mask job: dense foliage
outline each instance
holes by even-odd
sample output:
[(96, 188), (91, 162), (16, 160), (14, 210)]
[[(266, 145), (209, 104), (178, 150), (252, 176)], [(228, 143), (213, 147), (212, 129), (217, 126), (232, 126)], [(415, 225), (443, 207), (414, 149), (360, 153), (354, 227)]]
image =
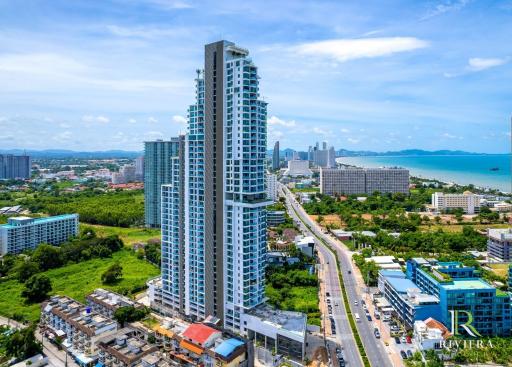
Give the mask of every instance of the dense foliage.
[(111, 284), (109, 285), (116, 283), (122, 279), (123, 272), (122, 271), (122, 266), (117, 262), (113, 264), (102, 274), (101, 279), (104, 284)]
[(123, 327), (126, 322), (132, 322), (141, 320), (149, 314), (149, 309), (145, 307), (141, 308), (136, 308), (132, 306), (124, 306), (126, 307), (121, 307), (116, 310), (114, 314), (114, 319)]
[(272, 266), (267, 267), (266, 282), (266, 287), (265, 291), (268, 298), (268, 302), (275, 307), (281, 309), (302, 312), (308, 314), (308, 324), (320, 325), (320, 314), (318, 306), (318, 280), (316, 274), (310, 274), (308, 270), (305, 270), (305, 266), (302, 262), (294, 265)]
[[(464, 348), (463, 343), (461, 343), (461, 347), (455, 355), (454, 360), (457, 363), (472, 364), (479, 363), (492, 362), (501, 365), (512, 365), (512, 338), (492, 338), (483, 340), (483, 347), (477, 348)], [(490, 339), (492, 346), (488, 344)]]
[(1, 341), (0, 348), (5, 352), (6, 356), (16, 358), (20, 360), (24, 360), (42, 352), (42, 346), (35, 336), (36, 325), (35, 324), (25, 328), (18, 330), (11, 334), (6, 334), (2, 333), (4, 336)]
[(50, 291), (51, 293), (52, 287), (51, 280), (46, 275), (42, 274), (35, 274), (26, 281), (24, 289), (21, 294), (29, 303), (40, 302), (47, 298)]
[(112, 226), (127, 227), (143, 224), (144, 218), (144, 211), (143, 194), (141, 190), (129, 191), (103, 192), (90, 189), (79, 193), (73, 194), (61, 194), (57, 191), (50, 193), (37, 192), (31, 197), (26, 197), (19, 203), (34, 213), (42, 212), (53, 215), (72, 213), (78, 213), (82, 222), (94, 224), (100, 224)]
[(356, 238), (356, 243), (363, 243), (371, 247), (375, 250), (379, 250), (384, 253), (395, 254), (444, 254), (458, 253), (469, 250), (485, 250), (486, 246), (486, 238), (478, 233), (471, 227), (465, 226), (461, 233), (444, 232), (440, 229), (434, 232), (406, 232), (402, 233), (396, 238), (383, 231), (379, 232), (376, 237), (372, 237), (360, 236)]

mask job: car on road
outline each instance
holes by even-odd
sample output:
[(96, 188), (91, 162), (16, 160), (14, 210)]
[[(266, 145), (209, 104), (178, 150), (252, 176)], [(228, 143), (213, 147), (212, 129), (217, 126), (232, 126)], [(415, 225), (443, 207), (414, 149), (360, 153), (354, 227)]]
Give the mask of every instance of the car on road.
[(348, 274), (351, 274), (351, 270), (348, 270)]
[(330, 292), (326, 292), (326, 297), (330, 297)]
[(358, 301), (356, 299), (354, 302), (355, 307), (356, 306), (358, 305)]
[(380, 331), (378, 330), (374, 330), (374, 333), (375, 337), (379, 339), (381, 336)]
[(329, 305), (331, 302), (331, 301), (328, 297), (326, 301)]
[(406, 353), (408, 358), (410, 358), (414, 355), (413, 354), (411, 350), (407, 350)]
[(394, 339), (396, 344), (401, 344), (400, 339), (399, 337), (395, 337)]
[(344, 359), (343, 360), (342, 358), (338, 360), (339, 364), (340, 367), (345, 367), (346, 365)]
[(357, 322), (360, 322), (360, 317), (358, 313), (354, 313), (355, 318)]
[(406, 353), (402, 350), (400, 352), (401, 357), (403, 358), (401, 359), (406, 359), (407, 357)]
[(336, 355), (339, 355), (341, 353), (341, 349), (338, 347), (336, 347), (335, 352), (336, 350)]
[(366, 316), (368, 321), (370, 321), (371, 323), (372, 319), (371, 316), (368, 314)]

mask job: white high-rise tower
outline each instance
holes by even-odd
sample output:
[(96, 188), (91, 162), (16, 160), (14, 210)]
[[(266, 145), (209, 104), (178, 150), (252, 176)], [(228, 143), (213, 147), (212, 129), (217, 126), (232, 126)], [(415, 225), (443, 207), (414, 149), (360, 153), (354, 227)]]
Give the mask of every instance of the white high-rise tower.
[(226, 40), (205, 45), (205, 68), (197, 71), (196, 86), (196, 102), (189, 107), (187, 133), (183, 141), (179, 160), (174, 167), (172, 184), (162, 186), (162, 299), (166, 307), (176, 312), (200, 319), (213, 315), (223, 320), (226, 328), (241, 332), (240, 316), (246, 311), (262, 303), (264, 298), (265, 255), (266, 249), (266, 206), (272, 202), (266, 198), (265, 177), (265, 166), (267, 138), (266, 121), (267, 112), (266, 103), (259, 99), (257, 68), (248, 56), (249, 52)]

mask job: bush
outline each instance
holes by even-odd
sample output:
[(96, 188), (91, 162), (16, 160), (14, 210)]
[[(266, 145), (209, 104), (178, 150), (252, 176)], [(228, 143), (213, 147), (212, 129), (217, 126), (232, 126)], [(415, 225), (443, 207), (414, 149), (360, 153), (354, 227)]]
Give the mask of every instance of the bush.
[(104, 284), (113, 284), (117, 282), (122, 279), (122, 266), (117, 262), (113, 264), (102, 274), (101, 279)]

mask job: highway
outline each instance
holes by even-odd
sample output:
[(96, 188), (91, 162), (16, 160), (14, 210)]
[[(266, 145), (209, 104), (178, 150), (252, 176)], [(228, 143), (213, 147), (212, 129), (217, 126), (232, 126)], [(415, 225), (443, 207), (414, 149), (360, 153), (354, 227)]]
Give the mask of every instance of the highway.
[[(349, 301), (352, 314), (357, 313), (361, 316), (361, 322), (355, 322), (365, 350), (371, 365), (375, 367), (380, 367), (393, 366), (387, 351), (382, 341), (374, 336), (373, 326), (373, 322), (368, 322), (365, 317), (365, 313), (361, 305), (362, 294), (357, 283), (352, 265), (351, 256), (348, 250), (337, 241), (322, 232), (321, 228), (309, 217), (302, 207), (295, 199), (294, 195), (283, 185), (279, 184), (280, 190), (285, 196), (287, 200), (289, 214), (297, 221), (297, 212), (300, 217), (302, 229), (314, 236), (318, 245), (318, 249), (323, 254), (328, 252), (332, 258), (332, 254), (325, 246), (320, 239), (324, 241), (334, 250), (335, 250), (340, 264), (340, 268), (343, 273), (343, 280)], [(337, 314), (335, 318), (337, 325), (337, 332), (341, 332), (341, 339), (347, 359), (351, 366), (357, 366), (362, 365), (361, 359), (356, 360), (352, 355), (353, 352), (358, 353), (343, 304), (340, 297), (339, 307), (333, 311)], [(338, 289), (336, 294), (340, 294), (341, 290), (339, 284), (335, 285), (333, 278), (337, 278), (337, 272), (336, 265), (330, 260), (328, 270), (331, 275), (327, 277), (331, 283), (331, 287)], [(353, 304), (356, 299), (358, 301), (358, 305)], [(307, 224), (309, 228), (303, 225), (303, 222)], [(294, 206), (291, 211), (289, 205)], [(350, 333), (350, 337), (345, 334)], [(350, 269), (351, 273), (347, 273)]]

